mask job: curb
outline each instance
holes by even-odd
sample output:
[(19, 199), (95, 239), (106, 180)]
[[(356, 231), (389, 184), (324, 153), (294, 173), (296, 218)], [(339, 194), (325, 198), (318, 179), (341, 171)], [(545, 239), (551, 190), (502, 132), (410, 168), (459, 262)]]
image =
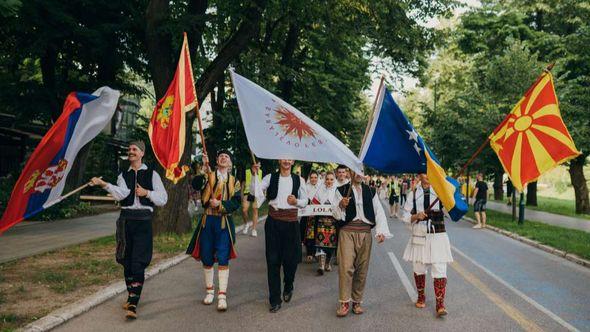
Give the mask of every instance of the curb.
[[(565, 252), (565, 251), (557, 249), (548, 245), (542, 244), (539, 242), (519, 235), (515, 233), (504, 230), (490, 225), (486, 225), (485, 229), (488, 229), (519, 241), (530, 246), (537, 248), (546, 252), (554, 255), (568, 260), (572, 262), (585, 267), (590, 268), (590, 261), (582, 258), (574, 254)], [(463, 219), (475, 225), (476, 221), (469, 217), (463, 217)]]
[[(23, 327), (18, 331), (35, 332), (48, 331), (80, 315), (126, 291), (126, 286), (124, 281), (115, 281), (91, 295), (87, 298), (65, 306), (56, 310), (41, 318)], [(144, 275), (146, 280), (159, 274), (170, 268), (179, 264), (191, 256), (182, 253), (160, 262), (147, 270)], [(236, 233), (241, 232), (245, 225), (241, 225), (235, 228)], [(260, 221), (267, 216), (259, 218)]]

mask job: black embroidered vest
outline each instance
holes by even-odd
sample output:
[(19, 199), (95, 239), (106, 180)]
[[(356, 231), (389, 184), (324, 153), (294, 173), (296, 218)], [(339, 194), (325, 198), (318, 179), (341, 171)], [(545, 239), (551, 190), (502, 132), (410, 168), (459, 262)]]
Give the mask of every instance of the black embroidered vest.
[[(373, 199), (374, 193), (371, 188), (363, 183), (361, 186), (362, 190), (363, 208), (363, 212), (366, 219), (372, 223), (371, 228), (375, 227), (375, 214), (372, 201)], [(356, 215), (356, 206), (355, 197), (352, 191), (350, 195), (350, 200), (345, 212), (346, 214), (345, 219), (341, 226), (345, 225), (353, 220)], [(338, 190), (342, 196), (342, 197), (346, 197), (349, 189), (350, 183), (342, 186), (338, 187)]]
[[(267, 189), (266, 193), (266, 197), (268, 201), (274, 200), (278, 194), (278, 190), (280, 174), (279, 172), (271, 173), (270, 183)], [(291, 194), (298, 198), (298, 192), (301, 184), (300, 177), (295, 174), (291, 174), (292, 181), (293, 185)]]
[[(152, 179), (154, 170), (148, 166), (148, 168), (143, 170), (138, 170), (137, 173), (132, 169), (128, 170), (122, 172), (122, 176), (127, 186), (130, 190), (130, 194), (126, 198), (120, 202), (121, 206), (129, 206), (133, 205), (135, 197), (135, 190), (136, 184), (138, 184), (145, 189), (152, 191), (153, 187)], [(146, 197), (139, 197), (139, 200), (142, 205), (147, 206), (153, 207), (154, 205), (150, 199)]]

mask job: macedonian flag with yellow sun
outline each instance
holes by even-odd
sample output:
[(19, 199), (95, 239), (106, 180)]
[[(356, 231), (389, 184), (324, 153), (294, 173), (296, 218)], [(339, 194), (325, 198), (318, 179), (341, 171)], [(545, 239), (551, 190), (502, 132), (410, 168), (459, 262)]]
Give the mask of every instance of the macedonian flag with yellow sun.
[(505, 170), (510, 177), (515, 188), (522, 192), (523, 188), (527, 183), (535, 181), (545, 172), (566, 161), (576, 157), (580, 154), (575, 145), (561, 117), (557, 97), (555, 93), (552, 75), (549, 71), (545, 71), (537, 81), (527, 92), (503, 121), (490, 136), (490, 143), (492, 148), (498, 156)]

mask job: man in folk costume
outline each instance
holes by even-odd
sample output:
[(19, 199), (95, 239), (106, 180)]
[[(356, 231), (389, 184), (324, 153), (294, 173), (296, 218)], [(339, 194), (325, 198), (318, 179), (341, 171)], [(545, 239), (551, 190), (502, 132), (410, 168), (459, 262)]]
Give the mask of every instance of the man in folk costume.
[[(235, 226), (231, 214), (240, 208), (241, 199), (239, 182), (230, 174), (231, 166), (231, 155), (228, 151), (222, 150), (217, 153), (216, 172), (208, 170), (206, 182), (202, 195), (202, 202), (205, 212), (202, 218), (198, 223), (188, 247), (186, 253), (201, 261), (203, 266), (206, 290), (206, 294), (203, 303), (208, 306), (213, 303), (215, 295), (214, 276), (214, 263), (218, 262), (218, 296), (217, 311), (227, 311), (227, 289), (229, 274), (229, 260), (237, 257), (234, 247), (235, 241)], [(204, 164), (208, 164), (207, 156), (204, 156)]]
[[(337, 240), (338, 236), (337, 231), (337, 220), (331, 216), (316, 216), (316, 231), (315, 238), (316, 256), (318, 257), (319, 265), (317, 271), (319, 275), (323, 275), (325, 270), (329, 272), (332, 270), (331, 261), (337, 247)], [(332, 205), (335, 201), (336, 190), (334, 173), (330, 171), (326, 174), (324, 183), (320, 189), (317, 196), (320, 204), (327, 205)]]
[(145, 151), (145, 143), (141, 141), (132, 141), (128, 149), (128, 159), (130, 163), (130, 167), (118, 176), (116, 185), (108, 183), (97, 177), (91, 179), (91, 185), (99, 185), (109, 193), (116, 200), (120, 202), (121, 210), (117, 223), (116, 238), (117, 243), (116, 258), (117, 262), (123, 265), (125, 281), (128, 293), (128, 297), (123, 307), (126, 311), (126, 318), (131, 319), (137, 318), (137, 308), (140, 298), (145, 278), (145, 270), (151, 261), (153, 249), (152, 220), (154, 206), (162, 206), (166, 204), (168, 197), (159, 174), (142, 162)]
[[(306, 193), (305, 182), (297, 175), (292, 173), (293, 160), (279, 160), (279, 171), (267, 175), (260, 181), (255, 177), (250, 191), (255, 193), (257, 199), (260, 205), (266, 198), (269, 202), (269, 210), (265, 225), (265, 236), (267, 271), (269, 291), (270, 312), (274, 313), (281, 309), (281, 283), (280, 271), (282, 266), (284, 277), (284, 286), (282, 294), (282, 300), (289, 303), (293, 294), (294, 282), (297, 266), (301, 259), (301, 240), (297, 214), (299, 208), (305, 208), (308, 203), (308, 198)], [(253, 174), (258, 174), (260, 165), (256, 164), (252, 166)]]
[[(316, 228), (315, 222), (316, 218), (312, 216), (301, 217), (300, 224), (300, 229), (302, 237), (302, 241), (306, 249), (306, 262), (311, 263), (315, 254), (315, 234)], [(309, 200), (308, 203), (311, 204), (318, 204), (320, 203), (316, 196), (318, 193), (320, 188), (320, 184), (318, 182), (318, 173), (315, 171), (311, 171), (309, 175), (309, 181), (306, 185), (306, 192)]]
[(444, 302), (447, 280), (447, 264), (453, 262), (449, 239), (445, 230), (443, 209), (440, 200), (430, 209), (429, 208), (438, 197), (430, 184), (426, 174), (419, 174), (420, 183), (410, 192), (403, 208), (403, 220), (412, 224), (412, 235), (404, 252), (403, 259), (413, 263), (414, 277), (418, 294), (416, 305), (417, 309), (426, 307), (425, 298), (425, 277), (428, 267), (434, 281), (434, 289), (436, 300), (436, 315), (439, 317), (447, 314)]
[(362, 307), (363, 294), (370, 260), (372, 241), (371, 229), (375, 228), (376, 238), (379, 244), (392, 236), (389, 230), (385, 213), (377, 194), (367, 185), (363, 183), (363, 176), (351, 172), (351, 183), (337, 188), (333, 204), (333, 215), (339, 221), (338, 248), (337, 253), (339, 264), (339, 307), (337, 311), (337, 317), (344, 317), (350, 312), (352, 300), (352, 312), (361, 315), (364, 311)]

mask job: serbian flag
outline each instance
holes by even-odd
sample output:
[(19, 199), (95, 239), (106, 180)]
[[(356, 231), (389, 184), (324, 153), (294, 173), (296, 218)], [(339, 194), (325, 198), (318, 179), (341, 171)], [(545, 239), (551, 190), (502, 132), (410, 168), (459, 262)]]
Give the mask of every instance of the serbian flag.
[(184, 33), (184, 38), (176, 72), (172, 81), (166, 93), (158, 102), (153, 112), (148, 129), (148, 133), (155, 156), (158, 161), (166, 171), (166, 177), (174, 183), (176, 183), (185, 176), (188, 166), (179, 166), (180, 160), (184, 151), (185, 141), (185, 113), (196, 107), (198, 103), (192, 69), (189, 50), (186, 33)]
[(517, 189), (522, 192), (527, 183), (534, 182), (543, 174), (558, 165), (580, 155), (562, 119), (551, 73), (546, 70), (525, 94), (508, 115), (489, 137), (491, 146), (496, 153), (504, 169)]
[(362, 163), (353, 152), (329, 132), (292, 106), (251, 81), (231, 71), (231, 75), (242, 120), (250, 149), (258, 157), (268, 159), (288, 159), (315, 162), (332, 162), (346, 165), (357, 173), (363, 174)]
[(109, 123), (115, 111), (118, 102), (119, 92), (108, 87), (102, 87), (92, 94), (73, 92), (68, 95), (61, 115), (43, 138), (30, 157), (14, 187), (8, 204), (0, 222), (0, 234), (12, 226), (38, 213), (52, 205), (59, 202), (63, 191), (67, 176), (80, 149), (100, 133)]
[(375, 110), (374, 119), (369, 125), (366, 139), (361, 149), (360, 158), (366, 165), (382, 172), (391, 174), (408, 173), (426, 173), (434, 190), (453, 221), (459, 221), (468, 209), (467, 203), (460, 193), (459, 184), (456, 180), (446, 174), (437, 158), (417, 132), (394, 100), (387, 88), (383, 86), (379, 92)]

